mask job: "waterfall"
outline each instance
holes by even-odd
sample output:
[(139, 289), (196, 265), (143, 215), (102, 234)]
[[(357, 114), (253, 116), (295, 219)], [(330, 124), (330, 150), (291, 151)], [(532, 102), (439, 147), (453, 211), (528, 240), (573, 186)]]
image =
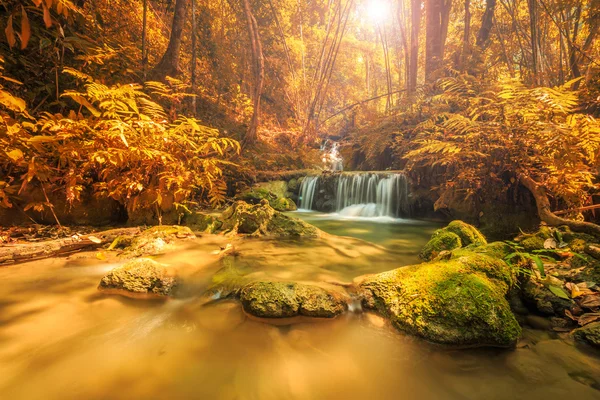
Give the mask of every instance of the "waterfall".
[[(300, 209), (320, 209), (320, 202), (315, 200), (315, 191), (318, 185), (320, 189), (319, 199), (323, 196), (323, 190), (328, 186), (333, 188), (334, 193), (324, 193), (328, 197), (335, 203), (334, 210), (342, 216), (357, 217), (405, 217), (409, 216), (408, 182), (406, 176), (400, 173), (354, 173), (315, 177), (306, 177), (300, 186)], [(319, 181), (328, 179), (336, 179), (333, 185), (319, 185)]]
[(299, 208), (302, 209), (311, 210), (312, 208), (314, 197), (316, 185), (318, 181), (318, 177), (312, 176), (308, 176), (303, 179), (300, 187)]

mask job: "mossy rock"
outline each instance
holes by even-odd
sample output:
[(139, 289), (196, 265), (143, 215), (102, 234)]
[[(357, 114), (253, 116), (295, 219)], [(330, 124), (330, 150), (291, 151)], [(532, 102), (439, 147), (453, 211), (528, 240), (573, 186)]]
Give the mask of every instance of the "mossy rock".
[(269, 203), (275, 210), (284, 212), (287, 211), (293, 211), (297, 210), (297, 206), (296, 204), (292, 199), (288, 198), (279, 198), (273, 202)]
[(595, 322), (587, 325), (574, 331), (573, 336), (577, 341), (585, 343), (600, 349), (600, 322)]
[(525, 252), (532, 252), (538, 250), (542, 250), (544, 249), (544, 245), (545, 239), (541, 236), (535, 235), (533, 236), (527, 237), (520, 242), (521, 246), (523, 246)]
[(272, 208), (266, 200), (262, 200), (260, 204), (252, 205), (240, 200), (223, 212), (222, 217), (223, 224), (221, 229), (227, 233), (232, 234), (243, 234), (255, 236), (298, 237), (319, 237), (320, 231), (313, 226), (298, 219), (290, 217), (279, 212)]
[(443, 229), (446, 231), (451, 232), (457, 235), (461, 240), (462, 245), (465, 246), (473, 245), (478, 246), (486, 245), (487, 241), (485, 237), (473, 226), (459, 220), (455, 220), (450, 222), (448, 226)]
[(506, 296), (516, 277), (516, 271), (501, 260), (480, 253), (466, 252), (448, 260), (431, 262), (402, 268), (367, 277), (359, 284), (359, 288), (364, 297), (363, 304), (366, 308), (375, 309), (390, 319), (394, 326), (400, 330), (435, 343), (457, 346), (494, 346), (507, 347), (514, 346), (521, 333), (520, 327), (510, 309)]
[(212, 215), (199, 212), (193, 212), (190, 214), (186, 215), (184, 220), (184, 224), (189, 227), (195, 231), (210, 233), (213, 233), (219, 230), (222, 224), (222, 222), (216, 217)]
[(321, 287), (290, 282), (256, 282), (241, 288), (240, 299), (245, 311), (254, 316), (266, 318), (279, 318), (301, 316), (328, 318), (334, 317), (344, 312), (347, 306), (341, 295), (329, 292)]
[(149, 255), (154, 255), (163, 253), (170, 248), (173, 243), (178, 240), (197, 238), (190, 228), (184, 226), (174, 225), (161, 225), (152, 227), (136, 235), (126, 236), (119, 236), (112, 242), (108, 249), (113, 250), (119, 249), (123, 250), (123, 255), (134, 257)]
[(112, 270), (101, 279), (98, 289), (103, 292), (123, 295), (128, 297), (141, 298), (158, 298), (172, 295), (177, 283), (176, 277), (173, 272), (164, 266), (150, 259), (141, 258), (132, 260), (119, 267)]
[(261, 203), (262, 200), (267, 200), (269, 203), (275, 210), (283, 212), (297, 210), (297, 206), (293, 200), (285, 196), (287, 192), (280, 193), (276, 193), (263, 188), (255, 188), (238, 196), (238, 198), (248, 203), (256, 205)]
[(532, 310), (540, 314), (548, 316), (557, 315), (561, 317), (565, 316), (565, 310), (570, 309), (572, 305), (572, 300), (564, 299), (557, 296), (549, 289), (550, 284), (557, 287), (562, 287), (563, 282), (551, 276), (546, 276), (545, 281), (532, 277), (522, 284), (522, 295), (524, 303)]
[(420, 256), (423, 260), (429, 261), (437, 257), (442, 251), (447, 250), (451, 250), (456, 249), (462, 247), (462, 243), (460, 237), (454, 233), (443, 230), (436, 231), (436, 232), (422, 250)]

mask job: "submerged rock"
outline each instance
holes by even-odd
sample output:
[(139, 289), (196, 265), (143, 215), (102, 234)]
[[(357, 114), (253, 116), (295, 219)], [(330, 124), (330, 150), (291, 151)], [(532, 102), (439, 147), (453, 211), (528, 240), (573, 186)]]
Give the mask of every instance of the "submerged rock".
[(103, 292), (119, 294), (129, 297), (140, 298), (158, 298), (172, 295), (173, 290), (176, 286), (177, 280), (173, 272), (163, 265), (150, 259), (140, 258), (128, 262), (123, 265), (112, 270), (101, 279), (98, 289)]
[(245, 311), (254, 316), (266, 318), (278, 318), (300, 316), (331, 318), (343, 313), (347, 306), (342, 296), (328, 291), (318, 286), (289, 282), (255, 282), (242, 288), (239, 296)]
[(396, 328), (435, 343), (462, 346), (481, 346), (485, 345), (507, 347), (515, 345), (521, 333), (521, 329), (515, 318), (505, 297), (516, 280), (516, 272), (503, 261), (481, 253), (461, 251), (453, 252), (452, 259), (409, 266), (367, 277), (359, 284), (359, 289), (364, 297), (363, 304), (366, 308), (375, 309), (389, 318)]
[(572, 336), (578, 341), (586, 343), (600, 349), (600, 322), (595, 322), (587, 325), (574, 331)]
[(318, 237), (320, 232), (317, 228), (298, 219), (287, 216), (273, 209), (266, 200), (262, 200), (259, 204), (253, 205), (239, 200), (222, 213), (223, 224), (221, 229), (227, 233), (236, 234), (236, 233), (257, 236), (296, 237)]

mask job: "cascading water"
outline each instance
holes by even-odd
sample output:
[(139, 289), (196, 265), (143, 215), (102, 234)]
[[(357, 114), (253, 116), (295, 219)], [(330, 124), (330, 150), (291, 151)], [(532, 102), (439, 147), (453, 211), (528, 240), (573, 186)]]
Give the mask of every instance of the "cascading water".
[(306, 176), (302, 182), (300, 187), (299, 204), (299, 209), (311, 210), (312, 208), (316, 186), (318, 181), (318, 177), (312, 176)]
[[(351, 174), (341, 174), (336, 176), (306, 177), (301, 184), (300, 191), (300, 208), (308, 210), (315, 209), (320, 210), (319, 203), (314, 196), (319, 191), (328, 186), (333, 188), (334, 193), (329, 193), (336, 205), (332, 208), (340, 215), (350, 217), (409, 217), (408, 183), (405, 175), (400, 173), (353, 173)], [(319, 185), (320, 179), (335, 179), (335, 185)]]
[(373, 217), (380, 217), (384, 216), (391, 217), (406, 216), (409, 214), (408, 199), (408, 185), (405, 175), (397, 173), (383, 176), (374, 173), (369, 174), (340, 175), (336, 192), (336, 206), (337, 210), (341, 215), (348, 216)]

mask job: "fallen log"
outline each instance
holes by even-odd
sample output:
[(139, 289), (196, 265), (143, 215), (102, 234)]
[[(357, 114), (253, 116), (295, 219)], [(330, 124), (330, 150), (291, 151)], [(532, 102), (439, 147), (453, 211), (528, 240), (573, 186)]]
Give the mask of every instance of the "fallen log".
[(135, 235), (141, 232), (140, 228), (136, 227), (132, 228), (118, 228), (86, 235), (74, 235), (70, 237), (39, 242), (13, 244), (0, 246), (0, 265), (20, 263), (52, 257), (56, 257), (68, 255), (78, 251), (98, 248), (110, 243), (116, 238), (120, 236), (131, 235)]

